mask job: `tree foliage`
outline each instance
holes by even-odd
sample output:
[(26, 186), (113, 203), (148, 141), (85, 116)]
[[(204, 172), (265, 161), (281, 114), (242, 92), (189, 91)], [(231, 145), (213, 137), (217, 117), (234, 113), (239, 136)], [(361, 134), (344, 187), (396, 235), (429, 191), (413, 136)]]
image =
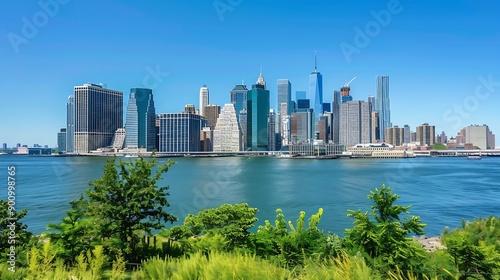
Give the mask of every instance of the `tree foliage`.
[[(27, 212), (25, 209), (18, 211), (15, 210), (15, 205), (9, 205), (8, 200), (0, 200), (0, 261), (3, 263), (7, 262), (9, 258), (8, 254), (12, 254), (11, 251), (15, 253), (17, 257), (17, 261), (18, 265), (26, 262), (24, 257), (32, 236), (32, 233), (28, 231), (27, 226), (20, 221), (26, 216)], [(8, 238), (11, 237), (13, 232), (15, 238)]]
[(420, 220), (419, 216), (408, 216), (411, 206), (407, 206), (393, 205), (399, 196), (393, 193), (389, 187), (382, 185), (381, 189), (376, 188), (374, 191), (370, 191), (368, 198), (374, 202), (370, 212), (365, 212), (349, 210), (348, 216), (355, 219), (353, 228), (346, 230), (346, 243), (349, 248), (356, 250), (362, 250), (381, 264), (386, 264), (391, 268), (398, 266), (403, 269), (411, 269), (414, 263), (423, 258), (423, 250), (416, 245), (413, 240), (408, 237), (409, 234), (414, 234), (421, 235), (425, 226)]

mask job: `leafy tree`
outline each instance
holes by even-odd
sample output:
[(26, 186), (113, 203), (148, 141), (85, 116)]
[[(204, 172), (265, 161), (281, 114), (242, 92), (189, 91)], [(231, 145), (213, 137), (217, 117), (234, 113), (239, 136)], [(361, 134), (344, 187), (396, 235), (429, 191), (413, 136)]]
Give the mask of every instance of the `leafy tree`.
[[(410, 269), (424, 258), (424, 252), (408, 235), (412, 233), (419, 235), (423, 234), (423, 228), (426, 226), (420, 221), (420, 217), (416, 216), (408, 217), (411, 206), (407, 206), (393, 205), (399, 196), (393, 193), (389, 187), (382, 185), (381, 189), (376, 188), (374, 191), (370, 191), (369, 199), (374, 201), (375, 205), (371, 206), (371, 212), (365, 212), (349, 210), (348, 216), (355, 219), (353, 229), (346, 229), (346, 237), (345, 241), (348, 247), (355, 250), (362, 250), (372, 258), (381, 266), (388, 265), (391, 270), (398, 266), (404, 270)], [(402, 220), (402, 215), (405, 215)]]
[[(8, 200), (0, 200), (0, 263), (6, 263), (10, 258), (9, 254), (15, 253), (16, 259), (16, 265), (21, 265), (26, 264), (25, 253), (29, 247), (31, 236), (32, 238), (32, 233), (27, 230), (28, 227), (20, 221), (27, 214), (27, 210), (15, 211), (15, 205), (9, 205)], [(15, 237), (16, 238), (9, 238), (13, 232)], [(14, 248), (14, 250), (10, 249)]]
[(445, 144), (441, 143), (433, 143), (435, 144), (431, 145), (431, 149), (436, 150), (447, 150), (447, 146)]
[(158, 166), (155, 172), (151, 171), (156, 167), (156, 159), (147, 161), (140, 157), (134, 161), (119, 161), (118, 167), (115, 166), (116, 158), (108, 161), (104, 168), (104, 176), (89, 183), (93, 189), (87, 190), (86, 194), (89, 198), (89, 215), (100, 221), (99, 230), (102, 238), (112, 240), (117, 239), (115, 245), (125, 253), (126, 258), (137, 257), (140, 238), (138, 232), (144, 232), (151, 236), (151, 230), (164, 228), (163, 222), (173, 222), (177, 220), (175, 216), (166, 212), (163, 208), (170, 206), (167, 200), (169, 186), (158, 187), (157, 183), (173, 164), (170, 160), (167, 164)]
[(192, 237), (208, 235), (208, 236), (219, 235), (225, 238), (227, 245), (230, 249), (237, 247), (247, 247), (250, 234), (249, 229), (252, 228), (257, 219), (255, 216), (258, 210), (250, 207), (246, 204), (224, 204), (217, 208), (207, 209), (201, 211), (196, 215), (190, 214), (186, 217), (182, 226), (177, 226), (162, 232), (161, 235), (181, 242)]

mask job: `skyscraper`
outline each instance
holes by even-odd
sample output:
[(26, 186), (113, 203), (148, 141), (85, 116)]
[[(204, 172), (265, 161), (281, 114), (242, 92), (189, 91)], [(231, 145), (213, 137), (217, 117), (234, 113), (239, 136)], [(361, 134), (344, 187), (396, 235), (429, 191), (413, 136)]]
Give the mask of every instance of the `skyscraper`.
[(377, 143), (380, 138), (380, 134), (379, 123), (380, 125), (379, 118), (379, 113), (375, 111), (372, 111), (371, 114), (371, 143)]
[(322, 112), (323, 100), (322, 76), (317, 70), (317, 57), (315, 53), (315, 67), (313, 72), (309, 76), (309, 98), (311, 102), (311, 107), (314, 111), (315, 119), (324, 113)]
[[(60, 153), (62, 153), (66, 152), (67, 142), (66, 144), (67, 136), (67, 129), (65, 128), (61, 128), (57, 135), (58, 151)], [(6, 147), (3, 148), (6, 149)]]
[(403, 133), (403, 143), (409, 144), (411, 141), (411, 133), (410, 126), (408, 125), (404, 125), (403, 130), (404, 130)]
[(422, 146), (432, 146), (435, 142), (435, 126), (432, 126), (427, 123), (425, 123), (420, 126), (417, 127), (416, 132), (416, 141), (420, 143), (419, 145)]
[(132, 88), (130, 91), (130, 95), (126, 113), (126, 117), (125, 132), (126, 130), (125, 143), (126, 147), (130, 149), (144, 148), (148, 151), (152, 151), (156, 149), (156, 116), (152, 90), (144, 88)]
[(252, 89), (248, 91), (247, 96), (247, 149), (254, 151), (264, 151), (268, 150), (268, 117), (270, 106), (270, 92), (265, 89), (265, 82), (261, 72), (256, 84), (252, 85)]
[(248, 90), (246, 86), (247, 85), (241, 84), (243, 85), (236, 85), (232, 91), (230, 93), (231, 103), (234, 104), (235, 109), (238, 120), (241, 112), (241, 110), (245, 109), (246, 111), (247, 105), (247, 96)]
[(280, 116), (290, 115), (292, 111), (291, 104), (291, 84), (289, 80), (287, 79), (279, 79), (277, 80), (278, 94), (278, 98), (277, 104), (279, 105), (285, 103), (287, 104), (286, 112), (282, 112), (282, 107), (278, 106), (279, 111), (278, 112), (278, 116), (282, 117)]
[(197, 114), (189, 113), (164, 113), (160, 115), (159, 150), (161, 152), (197, 152), (201, 150), (200, 133), (207, 119)]
[(404, 128), (399, 128), (398, 126), (394, 126), (394, 127), (387, 128), (385, 132), (385, 142), (392, 145), (397, 146), (402, 146), (403, 144), (404, 132)]
[(313, 133), (314, 121), (313, 109), (300, 109), (291, 114), (290, 121), (290, 126), (291, 144), (311, 143), (314, 137)]
[(225, 104), (221, 111), (217, 120), (217, 124), (214, 130), (213, 135), (213, 151), (218, 152), (228, 151), (232, 152), (236, 152), (241, 150), (241, 134), (234, 107), (234, 104)]
[(75, 108), (75, 131), (74, 135), (75, 149), (75, 153), (87, 153), (93, 150), (103, 147), (111, 146), (113, 137), (118, 128), (123, 128), (123, 92), (112, 90), (103, 87), (103, 85), (98, 85), (89, 83), (82, 86), (74, 86)]
[(74, 95), (73, 97), (72, 95), (68, 97), (68, 101), (66, 105), (67, 110), (67, 114), (66, 143), (66, 149), (65, 149), (67, 153), (72, 153), (74, 152), (75, 122), (75, 110)]
[(212, 104), (208, 104), (204, 109), (202, 117), (203, 115), (207, 120), (207, 126), (211, 128), (212, 130), (215, 129), (216, 125), (220, 112), (220, 106)]
[(209, 103), (209, 90), (206, 85), (204, 85), (200, 88), (199, 97), (199, 105), (200, 115), (204, 116), (204, 109)]
[(241, 110), (239, 118), (239, 123), (242, 136), (241, 145), (242, 150), (245, 151), (247, 150), (247, 137), (248, 139), (247, 132), (247, 111), (248, 110), (245, 109)]
[(340, 104), (339, 139), (340, 144), (347, 146), (352, 146), (358, 144), (363, 144), (370, 143), (371, 139), (370, 138), (371, 131), (369, 103), (362, 101), (350, 101)]
[(276, 149), (276, 114), (274, 111), (274, 109), (270, 109), (268, 117), (268, 150), (271, 151), (275, 151)]
[(338, 144), (339, 142), (339, 136), (340, 114), (339, 114), (341, 99), (341, 92), (339, 91), (334, 91), (333, 98), (332, 106), (333, 108), (333, 118), (332, 135), (332, 139), (333, 143)]
[(385, 129), (391, 127), (390, 109), (389, 88), (389, 76), (377, 76), (377, 95), (376, 100), (377, 104), (376, 109), (379, 114), (380, 126), (379, 124), (381, 140), (384, 140)]

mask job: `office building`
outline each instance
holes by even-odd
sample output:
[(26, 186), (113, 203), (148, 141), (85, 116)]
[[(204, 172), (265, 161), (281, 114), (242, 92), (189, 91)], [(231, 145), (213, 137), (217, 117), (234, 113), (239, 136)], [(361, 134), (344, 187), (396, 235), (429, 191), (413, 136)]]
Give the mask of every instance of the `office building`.
[(7, 150), (7, 143), (3, 143), (2, 145), (2, 149), (5, 150)]
[(291, 116), (283, 116), (281, 119), (281, 146), (287, 146), (289, 145), (291, 140), (290, 129), (290, 120)]
[(276, 151), (276, 113), (274, 112), (274, 108), (269, 110), (268, 121), (268, 150), (271, 151)]
[(244, 151), (248, 150), (247, 149), (247, 122), (248, 118), (247, 117), (247, 113), (246, 109), (244, 109), (240, 111), (239, 122), (242, 138), (241, 143), (241, 149)]
[(340, 115), (339, 126), (339, 141), (341, 145), (345, 145), (347, 147), (359, 144), (371, 143), (371, 129), (370, 116), (369, 103), (362, 101), (348, 101), (340, 104), (339, 115)]
[(334, 91), (333, 98), (332, 106), (333, 112), (333, 120), (332, 135), (332, 139), (333, 143), (338, 144), (339, 142), (339, 136), (340, 114), (339, 114), (341, 99), (341, 92), (339, 91)]
[(286, 105), (286, 111), (283, 112), (281, 106), (279, 106), (278, 116), (282, 116), (289, 115), (292, 113), (291, 102), (291, 84), (289, 80), (287, 79), (278, 79), (277, 82), (278, 97), (277, 104), (281, 104), (285, 103)]
[[(66, 140), (67, 142), (66, 136), (67, 138), (67, 129), (65, 128), (61, 128), (57, 135), (57, 140), (58, 152), (61, 153), (65, 153), (66, 151), (67, 145)], [(6, 143), (4, 146), (4, 149), (6, 149)]]
[(196, 152), (201, 151), (200, 132), (206, 123), (206, 119), (198, 114), (188, 113), (164, 113), (160, 114), (159, 149), (160, 152), (168, 153), (183, 152)]
[(116, 152), (121, 149), (125, 146), (126, 132), (127, 131), (123, 128), (118, 128), (115, 133), (113, 139), (111, 148)]
[(102, 147), (106, 147), (111, 146), (113, 137), (117, 129), (123, 127), (123, 92), (108, 89), (100, 85), (88, 83), (81, 86), (74, 86), (75, 126), (74, 140), (75, 144), (75, 153), (87, 153)]
[(317, 70), (317, 56), (315, 53), (315, 65), (314, 70), (309, 76), (309, 93), (310, 105), (314, 112), (315, 122), (319, 116), (323, 114), (322, 110), (323, 108), (323, 96), (322, 79), (322, 75)]
[(150, 152), (157, 149), (156, 142), (156, 115), (152, 90), (144, 88), (131, 88), (126, 114), (126, 120), (125, 129), (126, 133), (125, 140), (125, 146), (129, 149), (134, 149), (143, 148)]
[(354, 100), (350, 94), (350, 87), (348, 85), (344, 85), (346, 86), (341, 87), (340, 91), (341, 93), (341, 99), (342, 103), (343, 103)]
[(320, 140), (324, 143), (322, 144), (328, 144), (329, 140), (328, 121), (328, 116), (324, 114), (321, 116), (320, 116), (316, 125), (316, 134), (315, 138), (316, 140)]
[(311, 108), (310, 105), (310, 100), (308, 99), (298, 99), (297, 102), (297, 110), (302, 109), (307, 109)]
[(268, 144), (268, 116), (270, 108), (270, 92), (266, 90), (264, 78), (261, 72), (256, 84), (252, 85), (252, 89), (248, 91), (247, 96), (247, 149), (254, 151), (265, 151), (269, 149)]
[(68, 97), (68, 102), (66, 103), (67, 113), (67, 121), (66, 134), (67, 132), (66, 139), (66, 149), (65, 149), (67, 153), (72, 153), (74, 152), (75, 128), (75, 110), (74, 95), (73, 97), (72, 95)]
[(204, 85), (200, 88), (199, 97), (199, 106), (200, 110), (199, 114), (203, 116), (204, 116), (204, 109), (209, 103), (209, 90), (206, 85)]
[(494, 136), (487, 125), (472, 125), (464, 128), (465, 132), (465, 143), (469, 143), (474, 144), (472, 145), (481, 149), (494, 149), (495, 147)]
[(408, 144), (412, 142), (411, 139), (411, 131), (409, 125), (404, 125), (403, 130), (404, 130), (403, 137), (403, 142), (404, 144)]
[(425, 123), (420, 126), (417, 127), (416, 132), (416, 142), (418, 142), (420, 146), (432, 146), (435, 142), (435, 126), (432, 126), (427, 123)]
[(241, 133), (235, 111), (234, 104), (225, 104), (220, 113), (218, 118), (216, 126), (213, 132), (213, 152), (236, 152), (241, 150)]
[(290, 130), (291, 144), (312, 143), (314, 138), (313, 131), (314, 118), (313, 109), (301, 109), (291, 114), (290, 120)]
[(238, 120), (239, 120), (239, 117), (242, 110), (246, 110), (247, 108), (247, 96), (248, 90), (246, 86), (247, 85), (242, 84), (240, 85), (236, 85), (232, 91), (230, 93), (231, 103), (234, 104), (235, 109)]
[(380, 139), (379, 119), (379, 113), (375, 111), (372, 111), (371, 114), (371, 143), (377, 143)]
[(404, 129), (397, 126), (387, 128), (385, 132), (385, 142), (394, 146), (402, 146), (403, 144), (404, 133)]
[(183, 113), (188, 114), (195, 114), (200, 113), (195, 109), (195, 105), (193, 104), (186, 104), (184, 109)]
[[(377, 103), (376, 109), (379, 114), (380, 125), (379, 126), (381, 132), (385, 132), (386, 128), (391, 127), (390, 106), (389, 91), (389, 76), (377, 76), (377, 90), (376, 105)], [(381, 133), (381, 140), (383, 140), (385, 134)]]
[(208, 104), (204, 109), (203, 112), (205, 113), (201, 116), (204, 116), (207, 120), (207, 126), (211, 128), (212, 130), (215, 129), (216, 124), (220, 113), (220, 106), (212, 104)]
[(207, 126), (205, 127), (203, 127), (200, 133), (201, 151), (208, 152), (213, 151), (213, 148), (214, 130)]

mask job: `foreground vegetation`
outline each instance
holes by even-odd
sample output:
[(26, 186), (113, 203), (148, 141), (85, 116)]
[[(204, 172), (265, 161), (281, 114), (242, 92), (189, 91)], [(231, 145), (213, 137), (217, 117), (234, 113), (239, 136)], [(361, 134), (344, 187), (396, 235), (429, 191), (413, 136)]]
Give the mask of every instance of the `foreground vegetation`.
[[(397, 205), (398, 196), (384, 185), (371, 191), (368, 197), (374, 204), (369, 211), (349, 210), (347, 215), (353, 219), (353, 227), (345, 230), (345, 237), (323, 232), (318, 226), (323, 214), (322, 208), (308, 218), (303, 211), (295, 223), (286, 219), (282, 210), (277, 208), (274, 222), (267, 220), (254, 232), (249, 231), (258, 223), (256, 216), (258, 210), (246, 204), (225, 205), (186, 216), (182, 225), (164, 228), (164, 224), (178, 219), (167, 211), (168, 186), (159, 187), (157, 183), (174, 163), (157, 166), (155, 160), (148, 161), (141, 158), (132, 162), (110, 160), (104, 169), (104, 175), (90, 183), (91, 188), (76, 200), (70, 202), (71, 208), (61, 223), (48, 225), (48, 231), (40, 236), (32, 236), (20, 220), (26, 215), (26, 211), (14, 212), (16, 219), (16, 244), (12, 249), (8, 237), (11, 232), (7, 217), (11, 215), (6, 201), (1, 201), (0, 232), (0, 279), (500, 279), (500, 224), (494, 216), (463, 223), (461, 228), (443, 231), (442, 240), (447, 249), (427, 252), (409, 236), (423, 234), (425, 226), (418, 216), (409, 215), (411, 206)], [(16, 254), (15, 268), (7, 261), (13, 248)], [(161, 230), (158, 235), (152, 236), (152, 230)]]

